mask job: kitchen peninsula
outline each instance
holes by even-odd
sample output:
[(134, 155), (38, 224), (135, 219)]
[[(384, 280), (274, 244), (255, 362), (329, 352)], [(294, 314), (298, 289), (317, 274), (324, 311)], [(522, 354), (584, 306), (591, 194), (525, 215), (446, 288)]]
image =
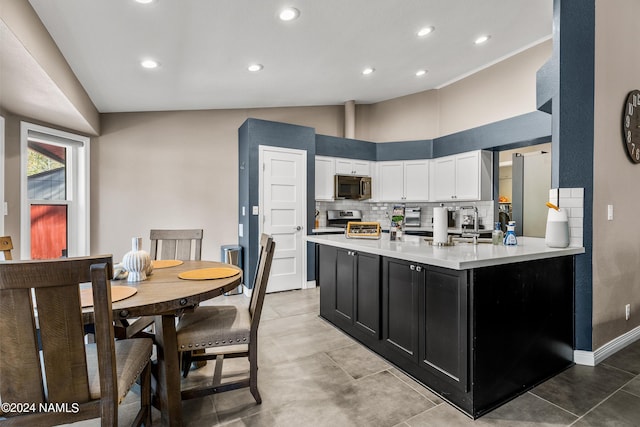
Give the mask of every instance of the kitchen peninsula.
[(306, 236), (308, 242), (316, 243), (316, 280), (320, 288), (320, 315), (324, 318), (421, 382), (433, 391), (471, 417), (477, 418), (572, 365), (574, 341), (573, 311), (574, 297), (574, 256), (585, 252), (583, 247), (547, 248), (543, 239), (518, 237), (518, 246), (461, 243), (454, 246), (433, 246), (421, 236), (403, 236), (402, 241), (392, 241), (386, 233), (381, 239), (348, 239), (343, 235)]

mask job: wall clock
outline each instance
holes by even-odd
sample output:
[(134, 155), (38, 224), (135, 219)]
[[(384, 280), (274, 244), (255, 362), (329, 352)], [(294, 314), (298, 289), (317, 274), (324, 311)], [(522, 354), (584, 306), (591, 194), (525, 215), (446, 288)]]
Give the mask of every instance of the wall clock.
[(633, 90), (628, 95), (625, 105), (623, 116), (623, 139), (628, 153), (631, 159), (635, 163), (640, 163), (640, 90)]

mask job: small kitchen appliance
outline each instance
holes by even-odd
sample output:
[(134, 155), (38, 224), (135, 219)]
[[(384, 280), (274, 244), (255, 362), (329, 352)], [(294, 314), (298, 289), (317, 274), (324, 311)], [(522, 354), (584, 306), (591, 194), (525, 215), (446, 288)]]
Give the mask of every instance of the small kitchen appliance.
[(341, 199), (364, 200), (370, 199), (371, 197), (372, 186), (371, 177), (347, 175), (335, 175), (334, 180), (335, 187), (334, 190), (334, 196), (336, 200)]
[(331, 227), (346, 228), (348, 222), (362, 221), (362, 212), (359, 210), (327, 210), (326, 214), (327, 216), (327, 227)]
[(421, 227), (421, 207), (405, 207), (405, 220), (404, 224), (406, 228), (415, 227)]

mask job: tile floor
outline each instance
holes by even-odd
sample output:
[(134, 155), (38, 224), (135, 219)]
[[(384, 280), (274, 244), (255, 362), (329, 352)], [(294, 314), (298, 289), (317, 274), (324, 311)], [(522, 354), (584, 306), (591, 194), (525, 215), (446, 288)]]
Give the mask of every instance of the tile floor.
[[(594, 367), (575, 366), (477, 420), (472, 420), (320, 318), (318, 289), (267, 294), (260, 328), (259, 359), (259, 387), (263, 400), (262, 405), (256, 405), (248, 389), (234, 391), (184, 402), (183, 407), (185, 426), (297, 426), (387, 426), (391, 427), (448, 426), (640, 426), (640, 340)], [(206, 379), (213, 371), (211, 364), (190, 373), (183, 386)], [(137, 396), (130, 395), (121, 410), (121, 421), (125, 422), (137, 407)], [(242, 296), (229, 296), (211, 300), (216, 304), (247, 299)], [(244, 369), (239, 358), (224, 366), (233, 372)], [(97, 419), (76, 424), (90, 426), (99, 425)], [(159, 426), (159, 413), (154, 410), (154, 423)]]

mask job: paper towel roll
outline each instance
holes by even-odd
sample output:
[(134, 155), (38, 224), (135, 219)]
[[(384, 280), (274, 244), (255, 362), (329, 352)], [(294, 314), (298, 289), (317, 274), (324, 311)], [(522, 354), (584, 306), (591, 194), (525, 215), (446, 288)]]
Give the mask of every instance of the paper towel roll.
[(434, 207), (433, 224), (433, 243), (448, 243), (448, 209), (444, 207)]

